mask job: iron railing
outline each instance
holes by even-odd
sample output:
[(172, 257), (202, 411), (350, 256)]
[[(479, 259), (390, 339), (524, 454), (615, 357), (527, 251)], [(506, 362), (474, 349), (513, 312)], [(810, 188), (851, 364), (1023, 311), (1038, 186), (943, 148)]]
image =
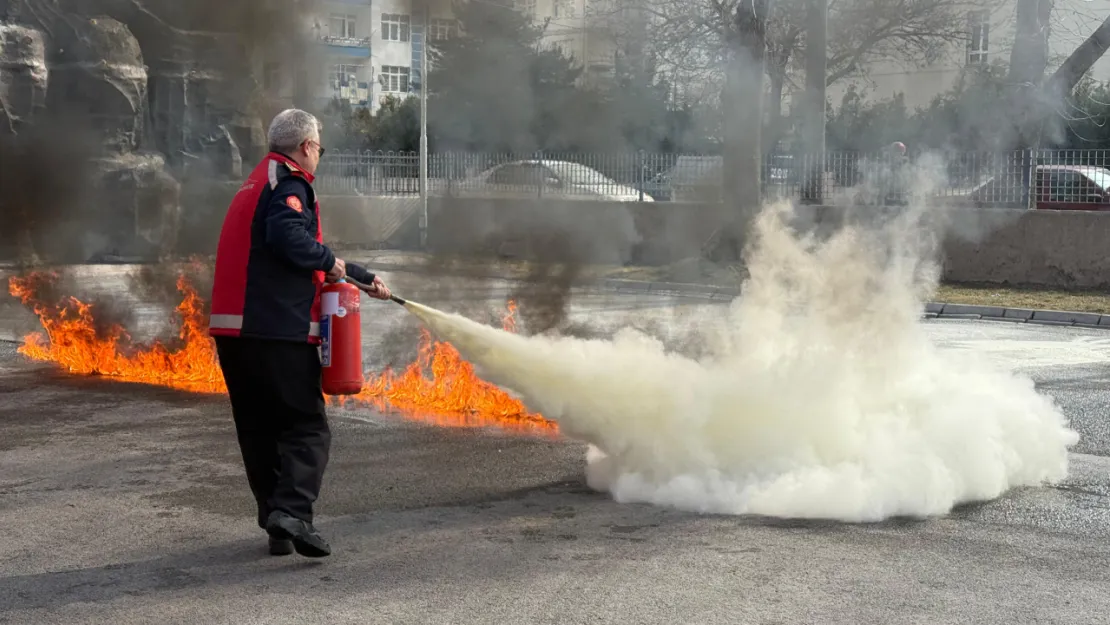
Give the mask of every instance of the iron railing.
[[(1089, 209), (1110, 210), (1110, 150), (1026, 150), (1000, 153), (931, 152), (904, 156), (890, 153), (828, 152), (821, 156), (802, 154), (774, 154), (764, 159), (760, 184), (764, 195), (838, 204), (903, 204), (916, 197), (939, 204), (987, 207)], [(428, 155), (428, 191), (431, 196), (586, 199), (634, 202), (649, 201), (716, 201), (725, 196), (725, 183), (734, 184), (737, 178), (724, 175), (721, 157), (654, 153), (598, 154), (564, 153), (502, 154), (449, 152)], [(419, 194), (419, 154), (384, 152), (328, 152), (317, 173), (317, 187), (320, 193), (381, 196), (414, 196)]]

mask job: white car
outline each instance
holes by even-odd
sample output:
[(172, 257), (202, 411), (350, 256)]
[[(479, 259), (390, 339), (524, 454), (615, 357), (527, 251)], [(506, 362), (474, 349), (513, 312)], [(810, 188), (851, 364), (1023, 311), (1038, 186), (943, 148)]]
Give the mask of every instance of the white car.
[(619, 183), (584, 165), (567, 161), (545, 160), (521, 160), (500, 164), (477, 175), (452, 184), (452, 194), (463, 197), (514, 198), (528, 199), (549, 198), (564, 200), (583, 200), (629, 202), (653, 202), (653, 198), (646, 193), (641, 194), (637, 189)]

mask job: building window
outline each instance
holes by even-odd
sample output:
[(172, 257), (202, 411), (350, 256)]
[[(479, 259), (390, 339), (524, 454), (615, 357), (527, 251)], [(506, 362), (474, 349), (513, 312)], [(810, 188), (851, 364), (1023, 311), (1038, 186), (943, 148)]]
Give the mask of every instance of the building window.
[(272, 91), (279, 90), (282, 86), (282, 77), (280, 64), (271, 61), (264, 64), (263, 71), (263, 88), (268, 91)]
[(410, 16), (399, 14), (382, 14), (382, 40), (387, 41), (408, 42), (410, 38)]
[(443, 40), (454, 36), (457, 27), (456, 20), (440, 18), (432, 18), (429, 25), (431, 40)]
[(383, 91), (391, 93), (407, 93), (409, 88), (408, 83), (409, 83), (410, 69), (407, 67), (395, 66), (382, 66), (379, 76), (379, 81), (382, 86)]
[(329, 79), (333, 89), (339, 89), (345, 86), (354, 86), (357, 82), (357, 78), (359, 67), (358, 65), (338, 64), (332, 67)]
[(971, 11), (969, 15), (969, 29), (968, 64), (987, 64), (989, 49), (989, 32), (990, 28), (988, 11)]
[(526, 16), (534, 20), (536, 16), (536, 0), (514, 0), (514, 4), (515, 8)]
[(575, 3), (576, 0), (554, 0), (553, 5), (553, 14), (555, 18), (573, 18), (576, 16)]
[(338, 38), (356, 38), (356, 17), (352, 15), (331, 14), (330, 19), (330, 36)]

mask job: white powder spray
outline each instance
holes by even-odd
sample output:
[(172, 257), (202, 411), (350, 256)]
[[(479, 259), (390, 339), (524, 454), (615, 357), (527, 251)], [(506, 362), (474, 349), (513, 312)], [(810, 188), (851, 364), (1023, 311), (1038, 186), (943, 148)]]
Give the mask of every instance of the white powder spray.
[(751, 276), (723, 322), (700, 330), (712, 334), (718, 353), (698, 361), (664, 351), (661, 342), (628, 329), (610, 341), (515, 335), (411, 302), (407, 307), (438, 335), (455, 345), (490, 381), (520, 393), (530, 407), (559, 422), (564, 433), (592, 444), (587, 457), (589, 484), (623, 502), (646, 502), (702, 512), (863, 521), (944, 514), (960, 502), (993, 499), (1013, 487), (1060, 480), (1067, 475), (1067, 448), (1079, 439), (1050, 399), (1037, 393), (1032, 382), (965, 352), (943, 351), (929, 341), (920, 322), (923, 300), (934, 286), (937, 272), (927, 260), (935, 244), (911, 212), (881, 228), (845, 228), (824, 242), (798, 237), (783, 224), (789, 208), (777, 205), (766, 210), (757, 223), (759, 239), (748, 261)]

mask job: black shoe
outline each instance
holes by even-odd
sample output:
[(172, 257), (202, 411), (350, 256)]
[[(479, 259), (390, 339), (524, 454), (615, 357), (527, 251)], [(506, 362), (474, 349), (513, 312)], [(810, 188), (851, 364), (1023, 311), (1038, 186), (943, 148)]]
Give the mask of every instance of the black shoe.
[(280, 556), (291, 555), (294, 551), (292, 540), (275, 538), (271, 536), (269, 539), (269, 555)]
[(268, 516), (266, 530), (272, 538), (283, 540), (291, 540), (293, 547), (298, 554), (307, 557), (324, 557), (331, 554), (330, 546), (319, 534), (311, 524), (279, 511), (274, 511)]

